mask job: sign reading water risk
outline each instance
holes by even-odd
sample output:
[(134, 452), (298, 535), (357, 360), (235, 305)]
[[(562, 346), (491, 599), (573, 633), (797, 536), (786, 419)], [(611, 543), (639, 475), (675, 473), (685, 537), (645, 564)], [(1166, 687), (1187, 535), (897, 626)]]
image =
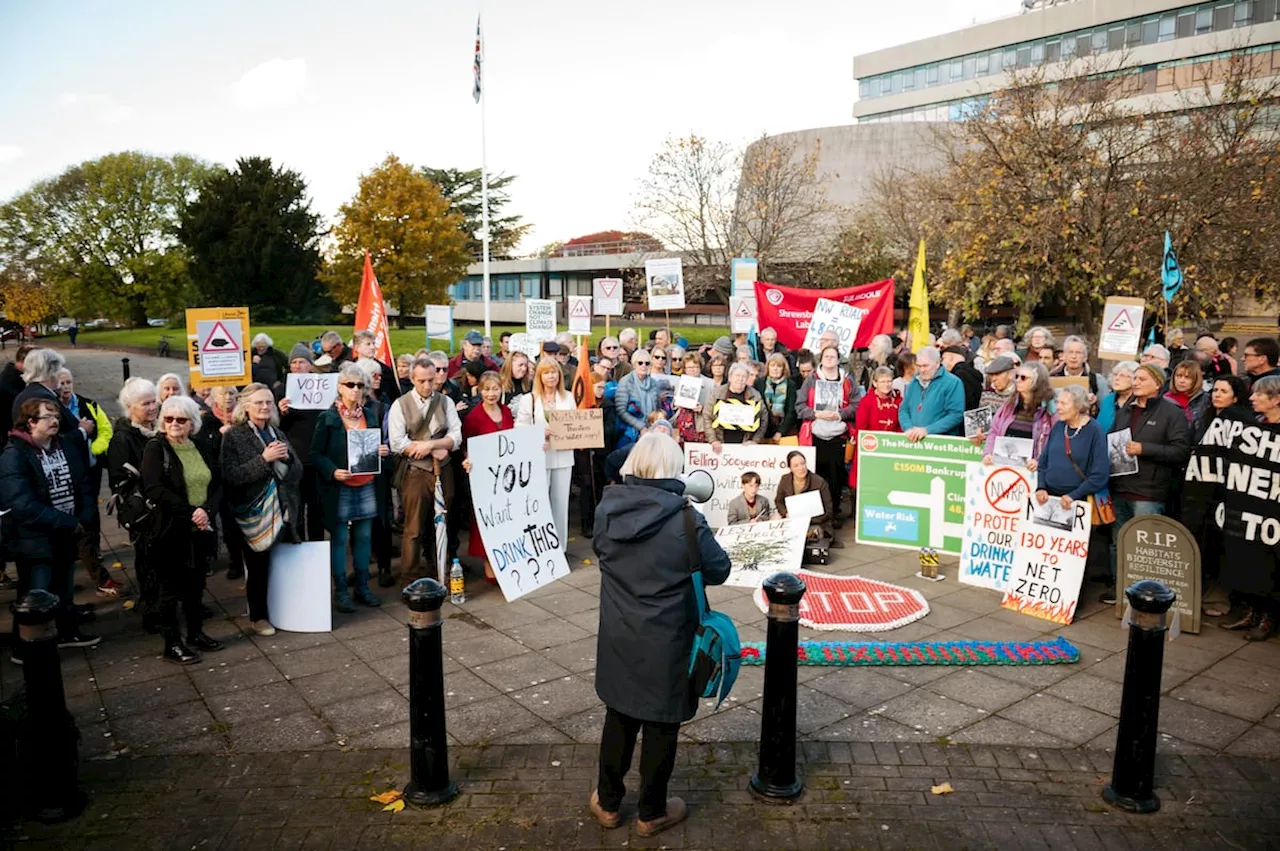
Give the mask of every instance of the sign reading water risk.
[(913, 444), (901, 433), (861, 432), (859, 438), (856, 543), (915, 549), (929, 547), (950, 555), (961, 555), (965, 537), (965, 509), (969, 465), (981, 462), (982, 450), (961, 437), (931, 436)]
[(238, 386), (250, 383), (251, 368), (249, 346), (249, 313), (246, 307), (234, 308), (215, 308), (187, 309), (186, 314), (190, 383), (195, 388), (219, 386)]

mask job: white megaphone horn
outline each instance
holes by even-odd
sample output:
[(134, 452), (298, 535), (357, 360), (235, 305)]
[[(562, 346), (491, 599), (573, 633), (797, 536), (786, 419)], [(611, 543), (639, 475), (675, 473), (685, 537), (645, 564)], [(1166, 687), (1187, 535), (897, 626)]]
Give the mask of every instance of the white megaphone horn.
[(715, 484), (713, 476), (707, 470), (695, 470), (679, 478), (685, 485), (684, 495), (696, 503), (705, 503), (711, 498), (715, 490)]

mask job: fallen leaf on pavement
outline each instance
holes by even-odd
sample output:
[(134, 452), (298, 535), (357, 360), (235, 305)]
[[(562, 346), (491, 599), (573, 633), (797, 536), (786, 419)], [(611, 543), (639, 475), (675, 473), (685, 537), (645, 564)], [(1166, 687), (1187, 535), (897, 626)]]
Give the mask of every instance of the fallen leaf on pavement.
[(130, 610), (134, 608), (136, 602), (132, 600), (125, 600), (122, 607), (126, 610)]
[(393, 789), (371, 797), (370, 800), (382, 804), (389, 804), (401, 799), (404, 793), (401, 790)]
[(582, 559), (581, 562), (584, 565), (591, 565), (592, 563), (593, 562), (589, 559)]
[(935, 795), (940, 795), (953, 793), (955, 791), (949, 782), (944, 782), (943, 784), (937, 785), (931, 787), (931, 793)]
[(392, 802), (383, 807), (383, 812), (389, 812), (396, 813), (405, 809), (405, 801), (401, 799)]

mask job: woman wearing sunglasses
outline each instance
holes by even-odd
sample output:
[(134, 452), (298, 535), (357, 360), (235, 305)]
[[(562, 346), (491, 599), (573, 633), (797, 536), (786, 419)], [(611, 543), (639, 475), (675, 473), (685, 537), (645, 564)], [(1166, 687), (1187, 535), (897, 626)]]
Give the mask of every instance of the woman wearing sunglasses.
[[(348, 456), (348, 432), (363, 430), (381, 431), (381, 421), (376, 405), (366, 401), (365, 392), (367, 385), (365, 372), (354, 364), (343, 364), (338, 377), (338, 396), (333, 406), (320, 415), (311, 444), (311, 452), (320, 484), (326, 525), (331, 537), (330, 555), (336, 610), (348, 614), (355, 611), (348, 589), (346, 568), (348, 544), (350, 540), (355, 576), (355, 599), (364, 606), (379, 607), (380, 601), (368, 588), (373, 524), (376, 516), (385, 525), (388, 521), (386, 490), (375, 483), (376, 473), (350, 473), (351, 460)], [(377, 453), (384, 458), (389, 454), (389, 445), (381, 437)]]
[[(223, 649), (223, 645), (203, 632), (201, 599), (205, 588), (205, 566), (217, 544), (212, 520), (221, 498), (221, 480), (218, 467), (204, 445), (191, 439), (202, 428), (199, 407), (186, 395), (172, 395), (161, 404), (159, 434), (147, 443), (142, 456), (141, 478), (147, 499), (157, 506), (157, 517), (151, 551), (165, 554), (155, 565), (160, 587), (161, 626), (164, 639), (163, 659), (176, 664), (189, 665), (201, 661), (200, 651), (212, 652)], [(179, 603), (183, 610), (187, 638), (184, 643), (178, 620)]]
[(1032, 443), (1032, 451), (1028, 457), (1035, 463), (1044, 448), (1056, 418), (1051, 408), (1053, 397), (1048, 371), (1043, 363), (1034, 360), (1015, 369), (1015, 388), (1012, 397), (993, 414), (990, 431), (986, 437), (983, 463), (992, 465), (996, 439), (1003, 437), (1029, 439)]

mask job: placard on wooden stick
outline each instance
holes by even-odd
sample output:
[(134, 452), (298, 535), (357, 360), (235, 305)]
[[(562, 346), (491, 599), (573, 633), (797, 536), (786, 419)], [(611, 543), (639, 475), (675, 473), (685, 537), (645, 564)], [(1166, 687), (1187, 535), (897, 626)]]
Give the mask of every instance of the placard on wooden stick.
[(547, 410), (546, 414), (548, 425), (550, 447), (557, 450), (595, 449), (604, 447), (603, 423), (603, 410), (596, 408), (590, 409), (558, 410)]

